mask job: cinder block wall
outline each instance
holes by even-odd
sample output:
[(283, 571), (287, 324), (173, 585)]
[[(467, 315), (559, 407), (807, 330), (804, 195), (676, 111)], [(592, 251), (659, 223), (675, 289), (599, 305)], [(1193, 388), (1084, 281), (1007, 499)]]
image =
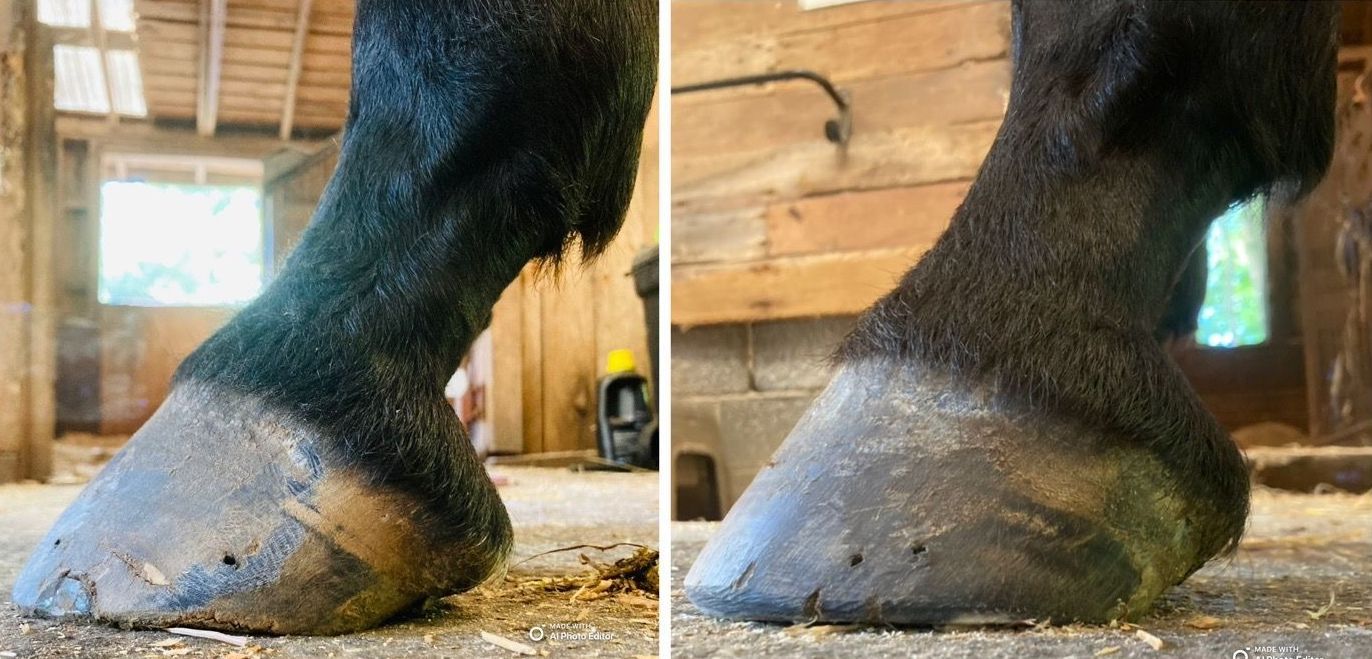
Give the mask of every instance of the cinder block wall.
[(685, 330), (672, 328), (672, 443), (675, 456), (685, 452), (705, 453), (714, 458), (724, 509), (733, 503), (765, 464), (828, 380), (830, 372), (826, 359), (857, 321), (855, 316), (708, 326)]

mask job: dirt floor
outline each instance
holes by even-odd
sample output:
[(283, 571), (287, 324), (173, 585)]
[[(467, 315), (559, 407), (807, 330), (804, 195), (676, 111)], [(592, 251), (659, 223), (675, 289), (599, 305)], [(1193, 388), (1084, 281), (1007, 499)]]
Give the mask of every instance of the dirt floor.
[[(482, 631), (527, 645), (544, 655), (569, 657), (657, 655), (658, 651), (657, 601), (638, 595), (615, 595), (589, 601), (572, 601), (572, 593), (522, 589), (513, 581), (489, 584), (479, 590), (438, 600), (424, 610), (374, 631), (337, 637), (252, 637), (245, 649), (202, 639), (176, 637), (161, 631), (128, 631), (97, 625), (66, 623), (21, 618), (8, 598), (15, 577), (31, 548), (80, 489), (79, 485), (0, 485), (0, 642), (0, 657), (259, 657), (265, 658), (326, 657), (512, 657), (518, 654), (482, 640)], [(621, 474), (521, 467), (497, 467), (492, 472), (510, 480), (500, 488), (514, 525), (516, 543), (512, 563), (548, 550), (579, 544), (637, 543), (657, 548), (658, 485), (656, 473)], [(541, 557), (512, 567), (509, 579), (523, 581), (537, 577), (587, 574), (590, 569), (579, 562), (579, 553), (606, 563), (632, 554), (632, 547), (602, 553), (586, 549)], [(530, 640), (531, 628), (542, 627), (544, 640)]]
[[(1234, 558), (1210, 565), (1168, 594), (1162, 605), (1135, 628), (1115, 626), (1017, 629), (903, 630), (884, 628), (805, 627), (722, 621), (705, 617), (684, 598), (681, 581), (715, 526), (714, 522), (673, 524), (672, 639), (673, 657), (934, 657), (958, 659), (1057, 657), (1199, 657), (1221, 659), (1297, 658), (1360, 659), (1372, 657), (1372, 495), (1325, 494), (1311, 495), (1265, 491), (1255, 492), (1249, 532)], [(1139, 628), (1163, 642), (1163, 649), (1157, 651), (1139, 636)]]

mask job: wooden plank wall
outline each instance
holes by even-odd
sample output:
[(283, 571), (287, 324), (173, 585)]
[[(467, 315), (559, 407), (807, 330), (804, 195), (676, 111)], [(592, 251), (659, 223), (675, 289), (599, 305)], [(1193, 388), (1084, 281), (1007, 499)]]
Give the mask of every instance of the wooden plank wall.
[(50, 35), (38, 29), (31, 2), (0, 2), (0, 483), (26, 478), (45, 478), (50, 470), (56, 401), (54, 385), (56, 341), (53, 282), (49, 272), (54, 244), (50, 223), (41, 221), (52, 214), (56, 165)]
[(848, 94), (853, 107), (853, 136), (845, 150), (824, 140), (822, 125), (835, 114), (833, 105), (815, 85), (799, 81), (674, 96), (672, 138), (673, 324), (690, 325), (857, 313), (884, 292), (941, 233), (985, 155), (1002, 118), (1009, 93), (1009, 6), (1001, 1), (865, 2), (809, 11), (800, 10), (796, 1), (683, 0), (673, 3), (673, 85), (788, 69), (810, 69), (826, 76)]
[[(1351, 254), (1348, 263), (1356, 269), (1358, 261), (1368, 257), (1353, 245), (1353, 239), (1340, 241), (1341, 228), (1351, 212), (1372, 213), (1372, 156), (1366, 147), (1372, 134), (1372, 85), (1368, 82), (1369, 58), (1346, 58), (1340, 74), (1335, 153), (1325, 179), (1297, 211), (1301, 309), (1306, 342), (1304, 363), (1309, 389), (1311, 435), (1319, 436), (1372, 419), (1372, 405), (1365, 399), (1372, 387), (1366, 354), (1349, 364), (1339, 364), (1347, 339), (1364, 344), (1355, 352), (1366, 350), (1368, 324), (1365, 318), (1349, 327), (1349, 313), (1359, 307), (1355, 286), (1341, 271), (1339, 261)], [(1354, 398), (1340, 402), (1331, 397), (1331, 387), (1340, 368), (1345, 369), (1343, 385), (1354, 390)]]
[[(496, 308), (492, 327), (503, 333), (508, 328), (519, 327), (521, 336), (523, 396), (521, 428), (525, 453), (551, 452), (594, 448), (596, 382), (604, 373), (605, 356), (614, 348), (632, 349), (641, 373), (651, 375), (643, 308), (629, 276), (634, 258), (644, 247), (658, 243), (658, 165), (657, 112), (655, 106), (647, 122), (635, 190), (622, 231), (599, 260), (586, 265), (572, 255), (557, 273), (541, 270), (536, 266), (527, 267)], [(497, 375), (503, 367), (499, 346), (496, 355)], [(517, 326), (505, 314), (519, 314)]]
[(25, 312), (29, 276), (25, 246), (28, 241), (29, 227), (26, 195), (28, 186), (26, 155), (28, 145), (27, 80), (25, 68), (27, 17), (21, 3), (0, 3), (0, 483), (17, 480), (26, 473), (24, 444), (28, 429), (26, 406), (28, 359), (26, 341), (29, 317)]

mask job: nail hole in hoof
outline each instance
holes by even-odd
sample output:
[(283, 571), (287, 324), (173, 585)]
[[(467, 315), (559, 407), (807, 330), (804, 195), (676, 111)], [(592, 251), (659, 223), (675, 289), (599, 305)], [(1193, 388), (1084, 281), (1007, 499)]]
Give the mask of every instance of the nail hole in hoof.
[(919, 557), (927, 551), (927, 546), (920, 544), (916, 544), (911, 547), (911, 552), (914, 557)]
[(237, 568), (238, 564), (237, 560), (232, 554), (227, 554), (223, 557), (222, 562), (226, 565)]
[(850, 556), (849, 563), (850, 567), (855, 567), (863, 562), (864, 559), (862, 553), (856, 553)]

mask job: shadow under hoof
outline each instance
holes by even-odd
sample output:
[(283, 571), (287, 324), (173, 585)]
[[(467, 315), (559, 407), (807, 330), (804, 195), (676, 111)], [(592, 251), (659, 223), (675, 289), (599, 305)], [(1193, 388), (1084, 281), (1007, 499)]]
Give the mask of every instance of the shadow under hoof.
[(1176, 480), (1144, 449), (1043, 410), (1035, 411), (987, 387), (910, 366), (867, 362), (844, 365), (728, 515), (684, 579), (687, 596), (706, 613), (729, 618), (769, 621), (861, 622), (912, 625), (1015, 624), (1025, 620), (1099, 623), (1144, 613), (1165, 589), (1183, 580), (1210, 557), (1200, 539), (1206, 536)]
[(336, 466), (328, 447), (337, 444), (284, 414), (245, 397), (192, 384), (180, 384), (153, 417), (66, 510), (30, 558), (17, 580), (12, 599), (25, 615), (88, 619), (135, 627), (193, 626), (272, 634), (338, 634), (375, 626), (427, 597), (462, 591), (480, 583), (504, 563), (510, 526), (492, 485), (484, 476), (469, 484), (474, 500), (489, 500), (496, 509), (484, 523), (451, 518), (441, 529), (418, 497), (377, 485), (357, 468)]

